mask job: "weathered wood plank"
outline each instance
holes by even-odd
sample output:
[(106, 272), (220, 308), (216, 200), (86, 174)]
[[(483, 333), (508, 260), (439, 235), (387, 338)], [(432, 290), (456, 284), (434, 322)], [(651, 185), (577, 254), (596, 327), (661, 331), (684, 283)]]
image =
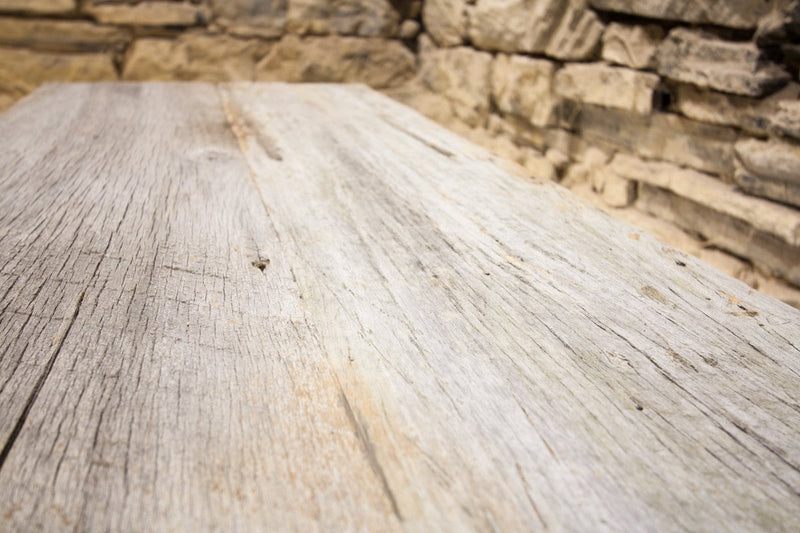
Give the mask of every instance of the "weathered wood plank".
[[(0, 469), (0, 514), (12, 528), (140, 529), (143, 524), (164, 528), (615, 530), (797, 530), (800, 517), (800, 313), (580, 203), (563, 190), (510, 177), (484, 152), (395, 103), (359, 86), (222, 85), (108, 85), (49, 88), (0, 118), (0, 170), (0, 329), (0, 437), (9, 444)], [(66, 117), (52, 131), (38, 105)]]
[[(26, 287), (40, 277), (40, 267), (53, 279), (33, 305), (73, 305), (67, 327), (3, 336), (3, 342), (29, 344), (11, 375), (12, 380), (43, 383), (0, 470), (0, 515), (9, 529), (143, 530), (240, 529), (279, 524), (327, 529), (382, 528), (397, 522), (342, 400), (340, 389), (303, 309), (282, 248), (261, 205), (213, 86), (147, 86), (61, 87), (36, 97), (41, 114), (24, 110), (34, 139), (45, 145), (41, 152), (55, 151), (48, 168), (21, 149), (10, 161), (17, 171), (3, 181), (4, 189), (17, 198), (19, 214), (4, 205), (5, 239), (16, 237), (13, 260), (4, 267)], [(6, 294), (2, 319), (17, 317), (14, 306), (27, 304), (27, 292)], [(62, 109), (67, 113), (64, 136), (41, 134)], [(14, 408), (24, 404), (25, 396), (4, 388), (0, 397)], [(0, 127), (9, 138), (22, 115), (18, 110)], [(21, 416), (18, 410), (3, 411), (3, 428)]]

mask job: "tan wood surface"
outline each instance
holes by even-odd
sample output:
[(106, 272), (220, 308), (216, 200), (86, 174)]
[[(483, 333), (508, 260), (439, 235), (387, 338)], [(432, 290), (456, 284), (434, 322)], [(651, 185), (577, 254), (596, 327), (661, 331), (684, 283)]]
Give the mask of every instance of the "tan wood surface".
[(46, 85), (0, 118), (0, 530), (175, 530), (566, 531), (800, 531), (800, 313), (576, 200), (564, 189), (511, 177), (483, 151), (396, 103), (361, 86), (257, 84)]

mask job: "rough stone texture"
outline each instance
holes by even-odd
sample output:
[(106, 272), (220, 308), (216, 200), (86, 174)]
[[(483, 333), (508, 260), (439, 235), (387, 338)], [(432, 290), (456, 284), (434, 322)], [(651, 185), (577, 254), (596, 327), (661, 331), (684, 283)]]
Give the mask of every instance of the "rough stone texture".
[(70, 12), (76, 10), (76, 0), (0, 0), (0, 12), (24, 12), (36, 14), (61, 14)]
[(334, 34), (373, 37), (383, 36), (388, 37), (394, 36), (397, 32), (400, 20), (399, 14), (388, 0), (290, 0), (288, 4), (287, 28), (291, 33), (318, 35)]
[(267, 38), (274, 38), (279, 37), (284, 33), (286, 24), (287, 0), (210, 0), (215, 21), (232, 34), (243, 36), (255, 36)]
[(800, 35), (800, 1), (796, 0), (778, 0), (773, 2), (774, 6), (771, 12), (762, 18), (759, 22), (758, 28), (754, 37), (755, 42), (760, 46), (775, 46), (792, 40)]
[(147, 1), (133, 4), (100, 2), (94, 1), (85, 6), (84, 10), (101, 23), (136, 26), (188, 26), (205, 24), (209, 17), (209, 11), (205, 6), (193, 4), (186, 2)]
[(800, 146), (774, 140), (770, 141), (763, 141), (751, 139), (738, 142), (735, 146), (738, 166), (735, 178), (736, 183), (744, 190), (752, 194), (769, 198), (800, 207)]
[(781, 133), (795, 138), (800, 139), (800, 100), (785, 100), (778, 102), (775, 114), (771, 116), (771, 122), (775, 130)]
[(0, 17), (0, 44), (9, 45), (39, 50), (66, 51), (75, 52), (103, 51), (121, 48), (130, 41), (131, 35), (127, 30), (113, 27), (99, 26), (89, 22), (81, 21)]
[(800, 246), (800, 211), (743, 194), (734, 187), (703, 173), (662, 162), (644, 161), (635, 157), (622, 154), (617, 154), (609, 165), (610, 170), (618, 176), (652, 185), (664, 189), (702, 205), (712, 210), (747, 222), (759, 231), (775, 236), (792, 246)]
[(489, 113), (491, 88), (490, 81), (492, 57), (489, 53), (476, 51), (467, 47), (444, 48), (438, 49), (424, 36), (421, 40), (420, 55), (420, 81), (427, 89), (443, 95), (450, 101), (454, 114), (460, 119), (472, 127), (483, 125)]
[(402, 22), (399, 28), (398, 33), (398, 37), (405, 40), (412, 40), (416, 38), (419, 34), (421, 30), (420, 24), (415, 20), (407, 19)]
[(679, 84), (673, 87), (673, 109), (694, 120), (716, 124), (735, 126), (757, 134), (764, 135), (774, 131), (800, 137), (800, 108), (797, 104), (800, 97), (800, 84), (791, 83), (779, 91), (765, 98), (759, 99), (716, 92), (700, 88), (687, 84)]
[(200, 34), (184, 34), (176, 40), (156, 39), (136, 39), (129, 52), (123, 72), (123, 79), (136, 81), (147, 80), (193, 80), (216, 81), (253, 80), (254, 65), (268, 50), (269, 45), (253, 40), (241, 40), (222, 35), (212, 36)]
[(414, 109), (425, 116), (441, 124), (452, 128), (456, 120), (451, 108), (450, 101), (442, 95), (426, 89), (417, 81), (396, 87), (384, 89), (383, 93), (400, 102)]
[(111, 55), (95, 53), (86, 54), (42, 52), (0, 47), (0, 95), (4, 95), (0, 102), (7, 105), (31, 91), (44, 82), (53, 81), (94, 81), (113, 80), (117, 78)]
[(717, 212), (698, 203), (657, 187), (646, 184), (640, 184), (637, 200), (637, 207), (657, 217), (674, 223), (688, 231), (699, 233), (712, 244), (737, 256), (747, 258), (769, 270), (772, 274), (789, 281), (796, 285), (800, 285), (800, 248), (787, 245), (785, 241), (772, 235), (761, 232), (745, 221)]
[(729, 128), (700, 123), (667, 113), (655, 113), (649, 116), (612, 109), (586, 105), (573, 115), (574, 120), (564, 123), (586, 142), (610, 151), (618, 150), (646, 158), (659, 159), (687, 166), (715, 174), (732, 177), (735, 169), (733, 146), (738, 137), (737, 132)]
[(602, 63), (593, 63), (587, 64), (576, 63), (566, 65), (555, 74), (554, 91), (561, 97), (580, 102), (621, 109), (639, 113), (649, 114), (653, 108), (654, 95), (661, 79), (656, 75), (621, 67), (608, 66)]
[(469, 35), (473, 44), (480, 49), (510, 52), (540, 53), (565, 60), (591, 59), (597, 50), (604, 27), (595, 13), (587, 8), (584, 0), (478, 0), (470, 12)]
[(735, 94), (758, 97), (777, 89), (786, 84), (790, 78), (787, 72), (777, 65), (766, 60), (754, 43), (724, 41), (703, 32), (681, 28), (673, 29), (659, 47), (657, 54), (658, 72), (671, 79)]
[(423, 5), (422, 16), (426, 31), (439, 46), (457, 46), (463, 43), (467, 32), (468, 23), (467, 12), (467, 0), (426, 0)]
[(760, 18), (769, 12), (770, 2), (762, 0), (603, 0), (589, 0), (590, 4), (597, 9), (630, 14), (645, 17), (717, 25), (736, 28), (749, 29), (755, 28)]
[(256, 81), (326, 82), (359, 82), (378, 88), (397, 86), (410, 79), (414, 74), (415, 63), (413, 54), (399, 42), (368, 38), (334, 36), (301, 38), (291, 35), (281, 40), (256, 67)]
[(491, 86), (493, 102), (501, 112), (523, 118), (533, 125), (540, 127), (553, 124), (558, 101), (552, 90), (553, 77), (556, 67), (551, 61), (515, 55), (498, 54), (492, 63), (491, 76)]
[(626, 207), (632, 204), (636, 198), (636, 182), (621, 177), (614, 174), (609, 174), (604, 181), (602, 193), (602, 198), (606, 205), (616, 208)]
[(658, 46), (664, 38), (664, 32), (661, 27), (656, 25), (640, 26), (633, 26), (616, 23), (612, 23), (607, 26), (602, 38), (602, 49), (601, 56), (605, 61), (637, 69), (650, 69), (656, 67), (655, 56)]

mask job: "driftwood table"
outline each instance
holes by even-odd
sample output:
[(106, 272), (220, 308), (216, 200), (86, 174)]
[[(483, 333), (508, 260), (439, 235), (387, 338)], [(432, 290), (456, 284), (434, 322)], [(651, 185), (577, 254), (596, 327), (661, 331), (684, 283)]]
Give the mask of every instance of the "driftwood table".
[(800, 530), (800, 313), (573, 199), (556, 186), (526, 182), (507, 174), (484, 152), (402, 106), (363, 87), (266, 84), (47, 85), (0, 118), (0, 530), (312, 530), (795, 531)]

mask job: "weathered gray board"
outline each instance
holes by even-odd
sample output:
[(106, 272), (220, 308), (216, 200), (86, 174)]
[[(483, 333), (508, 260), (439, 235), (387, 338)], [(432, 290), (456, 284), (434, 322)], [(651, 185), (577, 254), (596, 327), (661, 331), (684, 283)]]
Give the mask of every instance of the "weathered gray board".
[(108, 84), (46, 86), (0, 117), (0, 530), (17, 530), (470, 530), (661, 531), (800, 530), (800, 312), (764, 296), (547, 185), (525, 182), (503, 172), (485, 152), (367, 88), (347, 86)]

